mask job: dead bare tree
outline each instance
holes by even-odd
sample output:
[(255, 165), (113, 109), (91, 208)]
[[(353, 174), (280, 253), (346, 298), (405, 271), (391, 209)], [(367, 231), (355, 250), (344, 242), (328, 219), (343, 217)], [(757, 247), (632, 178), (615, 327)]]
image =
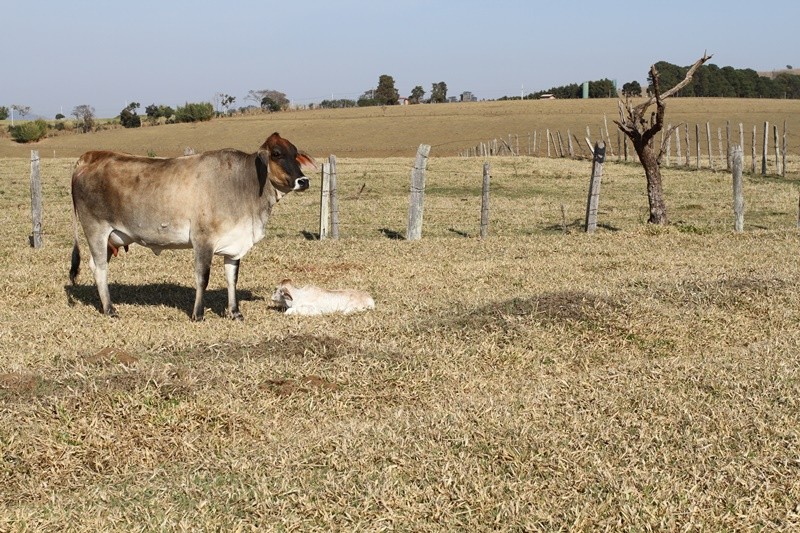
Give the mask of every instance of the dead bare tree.
[[(654, 64), (651, 66), (649, 75), (653, 88), (653, 95), (642, 103), (634, 107), (628, 98), (618, 101), (620, 120), (615, 122), (620, 130), (630, 139), (644, 168), (647, 181), (647, 192), (650, 210), (649, 223), (663, 225), (668, 223), (666, 205), (664, 199), (660, 163), (665, 150), (666, 140), (680, 124), (672, 127), (663, 135), (664, 140), (657, 149), (653, 147), (655, 135), (663, 129), (666, 105), (665, 100), (690, 83), (696, 70), (713, 56), (705, 54), (689, 68), (684, 80), (662, 94), (659, 85), (659, 74)], [(655, 102), (657, 111), (651, 114), (648, 121), (645, 116), (646, 111)]]

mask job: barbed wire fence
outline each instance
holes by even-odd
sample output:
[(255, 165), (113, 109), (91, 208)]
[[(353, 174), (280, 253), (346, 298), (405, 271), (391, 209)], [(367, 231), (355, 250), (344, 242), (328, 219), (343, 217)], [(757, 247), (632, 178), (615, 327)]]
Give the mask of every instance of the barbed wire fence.
[[(738, 133), (730, 121), (715, 127), (708, 122), (703, 125), (696, 123), (692, 129), (688, 123), (675, 125), (668, 124), (657, 140), (665, 149), (662, 165), (666, 167), (692, 167), (699, 169), (731, 171), (732, 146), (737, 143), (744, 150), (750, 140), (750, 159), (748, 169), (754, 175), (759, 167), (762, 175), (786, 176), (788, 145), (787, 123), (785, 119), (781, 129), (778, 124), (765, 123), (746, 127), (742, 122), (738, 122)], [(507, 138), (493, 138), (459, 150), (457, 155), (464, 157), (523, 156), (557, 158), (591, 159), (592, 129), (587, 124), (585, 137), (581, 138), (568, 128), (563, 136), (560, 130), (535, 130), (522, 134), (508, 134)], [(607, 148), (609, 160), (620, 162), (639, 162), (636, 153), (629, 145), (627, 137), (616, 128), (609, 130), (607, 117), (596, 131)]]

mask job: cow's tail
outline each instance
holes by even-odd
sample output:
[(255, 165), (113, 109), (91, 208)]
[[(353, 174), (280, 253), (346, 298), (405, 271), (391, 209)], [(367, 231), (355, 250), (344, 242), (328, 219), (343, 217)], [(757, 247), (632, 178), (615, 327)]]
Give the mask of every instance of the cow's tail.
[[(75, 286), (75, 282), (80, 270), (80, 261), (81, 259), (78, 241), (79, 237), (78, 232), (77, 210), (75, 201), (74, 186), (74, 177), (73, 175), (72, 192), (73, 207), (72, 214), (72, 218), (74, 234), (73, 248), (71, 257), (70, 280), (71, 285)], [(79, 159), (78, 166), (81, 164)]]

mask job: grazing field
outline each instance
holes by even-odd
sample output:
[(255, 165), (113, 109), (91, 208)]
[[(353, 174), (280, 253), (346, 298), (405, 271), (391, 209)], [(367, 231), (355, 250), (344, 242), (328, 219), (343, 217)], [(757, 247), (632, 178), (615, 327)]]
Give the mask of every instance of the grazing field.
[[(644, 178), (638, 165), (605, 164), (598, 232), (590, 237), (580, 231), (589, 173), (588, 161), (493, 158), (490, 238), (477, 240), (482, 160), (431, 158), (422, 241), (392, 239), (405, 231), (412, 150), (404, 158), (338, 159), (341, 241), (309, 240), (318, 229), (318, 179), (307, 194), (290, 194), (276, 207), (265, 238), (243, 261), (239, 284), (244, 323), (223, 319), (226, 300), (222, 261), (215, 259), (204, 324), (189, 321), (194, 292), (191, 251), (153, 253), (136, 245), (112, 261), (109, 282), (121, 318), (110, 320), (97, 311), (99, 300), (85, 259), (78, 287), (67, 287), (71, 240), (69, 178), (74, 158), (43, 158), (45, 247), (31, 250), (27, 158), (0, 160), (0, 255), (4, 269), (0, 293), (0, 531), (299, 530), (314, 531), (790, 530), (800, 528), (800, 293), (797, 158), (786, 178), (745, 177), (745, 233), (734, 235), (730, 177), (722, 172), (665, 170), (665, 187), (672, 226), (647, 228)], [(280, 314), (269, 302), (273, 286), (284, 277), (329, 288), (348, 287), (368, 290), (378, 303), (375, 311), (349, 316), (293, 317)], [(302, 148), (307, 127), (286, 134)], [(178, 144), (216, 144), (209, 135)], [(288, 129), (261, 122), (256, 130)], [(311, 153), (326, 155), (321, 140)]]
[[(277, 131), (314, 156), (365, 157), (413, 157), (418, 144), (432, 144), (431, 156), (451, 156), (482, 141), (519, 135), (522, 152), (527, 149), (527, 135), (537, 130), (541, 137), (548, 128), (565, 136), (568, 130), (583, 140), (588, 125), (593, 142), (599, 139), (600, 132), (607, 122), (612, 141), (616, 142), (613, 120), (618, 117), (617, 99), (596, 99), (590, 100), (516, 101), (379, 107), (331, 110), (312, 110), (234, 117), (198, 124), (179, 124), (131, 129), (118, 129), (88, 134), (70, 134), (49, 138), (33, 145), (19, 145), (7, 137), (0, 137), (0, 157), (29, 157), (30, 148), (39, 150), (42, 157), (76, 157), (85, 151), (99, 149), (119, 150), (144, 155), (151, 153), (161, 156), (181, 156), (188, 145), (198, 151), (230, 147), (253, 152), (272, 131)], [(712, 130), (712, 150), (718, 154), (717, 132), (730, 122), (734, 139), (738, 142), (738, 123), (743, 123), (746, 148), (750, 146), (753, 126), (758, 126), (758, 140), (763, 139), (763, 124), (778, 125), (781, 133), (786, 120), (789, 152), (797, 155), (800, 151), (800, 100), (785, 100), (672, 98), (667, 102), (666, 123), (690, 125), (693, 144), (695, 123), (701, 125), (702, 153), (707, 155), (706, 122), (710, 123)]]

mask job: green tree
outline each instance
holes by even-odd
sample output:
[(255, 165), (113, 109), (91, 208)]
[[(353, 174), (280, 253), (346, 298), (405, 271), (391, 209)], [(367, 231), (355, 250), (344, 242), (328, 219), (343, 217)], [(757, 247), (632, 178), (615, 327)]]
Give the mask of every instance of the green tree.
[(616, 97), (616, 91), (612, 80), (606, 78), (599, 80), (589, 82), (589, 98), (601, 98)]
[(637, 97), (641, 96), (642, 88), (639, 82), (634, 80), (630, 82), (624, 83), (622, 87), (622, 95), (626, 97)]
[(203, 102), (201, 103), (186, 103), (184, 107), (179, 106), (175, 112), (176, 122), (190, 122), (207, 121), (211, 120), (214, 114), (213, 105), (209, 102)]
[(8, 119), (9, 115), (9, 110), (8, 108), (4, 106), (0, 106), (0, 120), (4, 120)]
[(319, 105), (320, 108), (328, 108), (326, 109), (335, 108), (343, 108), (356, 107), (356, 101), (347, 99), (337, 99), (335, 100), (323, 100)]
[(422, 87), (418, 85), (413, 88), (411, 92), (409, 100), (411, 104), (419, 104), (422, 100), (426, 91)]
[(266, 111), (271, 112), (276, 112), (281, 110), (281, 105), (269, 96), (264, 96), (260, 103), (261, 108)]
[(120, 112), (120, 122), (123, 127), (128, 128), (141, 127), (141, 119), (136, 111), (141, 105), (137, 102), (132, 102)]
[(148, 122), (152, 125), (156, 124), (159, 118), (163, 117), (168, 120), (172, 117), (175, 113), (174, 109), (169, 106), (151, 104), (145, 108), (145, 113), (147, 117)]
[(443, 82), (433, 83), (432, 86), (431, 98), (430, 99), (431, 103), (443, 103), (447, 101), (447, 87), (446, 83), (442, 81)]
[(369, 89), (362, 94), (358, 99), (357, 104), (360, 107), (364, 107), (380, 105), (375, 95), (376, 89)]
[(399, 101), (399, 94), (395, 87), (395, 83), (393, 77), (385, 74), (379, 77), (379, 81), (377, 89), (375, 90), (374, 97), (379, 105), (396, 105)]
[(285, 93), (275, 90), (264, 89), (262, 90), (251, 90), (244, 99), (253, 101), (256, 104), (260, 106), (266, 96), (279, 105), (279, 110), (284, 110), (289, 108), (290, 102)]

